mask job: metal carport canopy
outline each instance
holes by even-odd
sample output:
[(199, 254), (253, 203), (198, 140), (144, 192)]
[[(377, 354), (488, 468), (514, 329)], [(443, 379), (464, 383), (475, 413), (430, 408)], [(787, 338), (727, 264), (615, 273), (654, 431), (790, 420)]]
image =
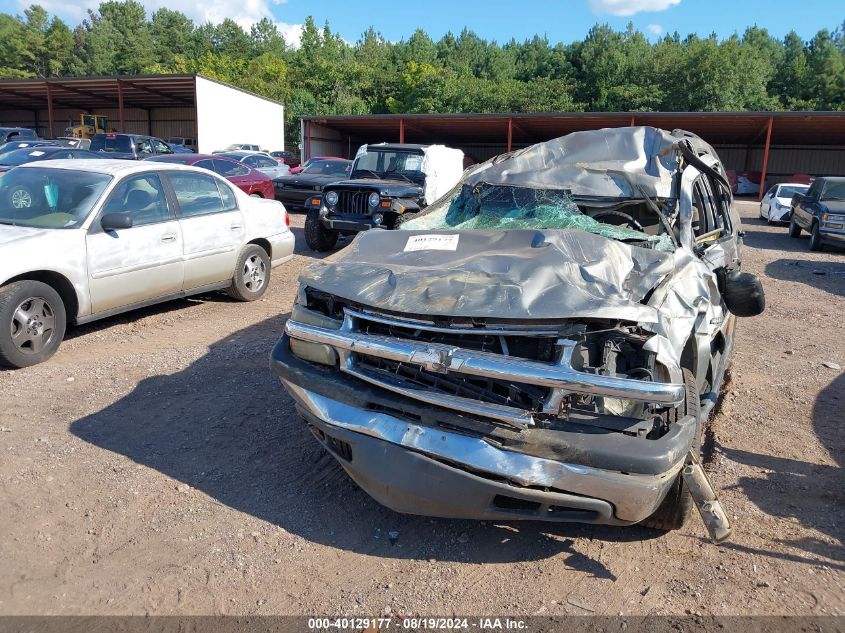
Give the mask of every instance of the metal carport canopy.
[(124, 131), (124, 113), (126, 108), (133, 107), (149, 110), (166, 107), (196, 107), (196, 74), (180, 75), (150, 75), (33, 79), (10, 79), (0, 80), (0, 108), (30, 110), (47, 109), (49, 130), (54, 128), (53, 111), (56, 106), (90, 112), (100, 108), (117, 108), (119, 112), (119, 131)]
[(483, 143), (500, 143), (506, 141), (510, 128), (513, 145), (526, 145), (551, 139), (574, 131), (631, 125), (646, 125), (668, 129), (682, 128), (697, 134), (712, 144), (752, 144), (765, 140), (770, 120), (772, 124), (771, 142), (782, 145), (798, 144), (845, 145), (845, 112), (812, 111), (770, 112), (647, 112), (581, 113), (413, 114), (399, 114), (305, 117), (302, 121), (323, 125), (353, 137), (380, 135), (391, 141), (401, 135), (414, 142), (431, 142), (446, 138), (461, 141)]
[(670, 130), (680, 128), (697, 134), (713, 145), (725, 144), (750, 145), (765, 143), (760, 194), (762, 198), (770, 146), (775, 145), (845, 145), (845, 112), (817, 111), (758, 111), (754, 112), (607, 112), (456, 114), (401, 114), (307, 117), (303, 118), (303, 138), (306, 157), (310, 157), (311, 124), (323, 126), (355, 139), (408, 142), (502, 144), (510, 151), (515, 146), (524, 146), (558, 137), (575, 131), (634, 125), (646, 125)]

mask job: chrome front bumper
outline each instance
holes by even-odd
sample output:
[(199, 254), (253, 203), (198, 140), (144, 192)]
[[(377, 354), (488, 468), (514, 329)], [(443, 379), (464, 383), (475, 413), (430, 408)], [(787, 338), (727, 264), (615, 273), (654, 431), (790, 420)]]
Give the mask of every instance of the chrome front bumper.
[(340, 329), (332, 329), (288, 319), (284, 330), (293, 339), (330, 347), (338, 353), (340, 370), (377, 386), (423, 402), (505, 422), (519, 428), (527, 428), (535, 425), (531, 412), (514, 407), (488, 403), (425, 389), (418, 389), (379, 378), (375, 379), (357, 367), (355, 355), (360, 354), (418, 366), (434, 373), (452, 373), (534, 385), (553, 390), (548, 403), (551, 408), (564, 394), (577, 393), (672, 406), (683, 401), (685, 394), (684, 385), (593, 374), (579, 371), (571, 365), (576, 341), (560, 339), (557, 343), (561, 350), (559, 362), (547, 363), (433, 343), (367, 334), (357, 331), (357, 320), (368, 319), (408, 327), (408, 322), (363, 313), (347, 308)]
[[(317, 429), (316, 435), (355, 481), (380, 503), (400, 512), (456, 518), (489, 519), (523, 519), (569, 521), (623, 525), (641, 522), (657, 509), (683, 466), (683, 458), (658, 475), (630, 474), (546, 459), (502, 449), (481, 438), (425, 426), (381, 412), (355, 407), (319, 394), (283, 377), (282, 382), (307, 422)], [(523, 504), (510, 509), (495, 506), (493, 499), (515, 499)], [(337, 450), (338, 441), (350, 448), (348, 454)], [(536, 504), (537, 510), (525, 511), (526, 504)]]

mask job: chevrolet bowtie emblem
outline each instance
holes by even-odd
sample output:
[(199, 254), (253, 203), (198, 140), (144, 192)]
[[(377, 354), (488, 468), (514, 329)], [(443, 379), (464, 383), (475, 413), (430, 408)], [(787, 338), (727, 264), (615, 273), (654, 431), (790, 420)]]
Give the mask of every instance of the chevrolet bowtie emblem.
[(414, 364), (419, 365), (431, 372), (438, 373), (446, 373), (452, 362), (452, 350), (446, 349), (441, 349), (429, 348), (424, 351), (415, 351), (411, 356), (410, 361)]

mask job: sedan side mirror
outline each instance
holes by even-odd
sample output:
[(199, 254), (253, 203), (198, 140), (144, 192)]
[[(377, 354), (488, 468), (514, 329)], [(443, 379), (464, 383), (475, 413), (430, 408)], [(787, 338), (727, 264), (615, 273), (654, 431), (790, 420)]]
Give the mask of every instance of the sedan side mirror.
[(127, 213), (108, 213), (103, 215), (100, 221), (101, 226), (104, 231), (112, 231), (131, 228), (133, 225), (133, 220), (131, 215)]
[(725, 274), (719, 275), (722, 288), (722, 293), (726, 306), (730, 312), (739, 317), (757, 316), (765, 310), (765, 294), (761, 283), (758, 277), (751, 273), (736, 271), (732, 271)]

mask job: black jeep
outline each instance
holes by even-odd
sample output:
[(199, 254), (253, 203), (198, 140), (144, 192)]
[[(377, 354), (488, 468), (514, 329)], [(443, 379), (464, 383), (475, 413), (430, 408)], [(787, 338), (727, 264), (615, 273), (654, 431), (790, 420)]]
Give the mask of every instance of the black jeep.
[[(430, 145), (405, 144), (364, 145), (359, 151), (352, 166), (349, 179), (338, 181), (324, 187), (322, 195), (311, 198), (306, 202), (307, 214), (304, 231), (307, 245), (315, 251), (327, 251), (334, 248), (339, 236), (353, 234), (376, 227), (394, 229), (413, 217), (434, 199), (427, 190), (426, 166), (440, 159), (441, 154), (427, 155)], [(453, 186), (461, 176), (460, 163), (452, 179), (454, 156), (448, 155), (444, 162), (451, 163), (439, 171), (449, 173), (448, 177), (439, 179), (450, 181), (449, 187)], [(459, 152), (436, 146), (453, 153)]]

